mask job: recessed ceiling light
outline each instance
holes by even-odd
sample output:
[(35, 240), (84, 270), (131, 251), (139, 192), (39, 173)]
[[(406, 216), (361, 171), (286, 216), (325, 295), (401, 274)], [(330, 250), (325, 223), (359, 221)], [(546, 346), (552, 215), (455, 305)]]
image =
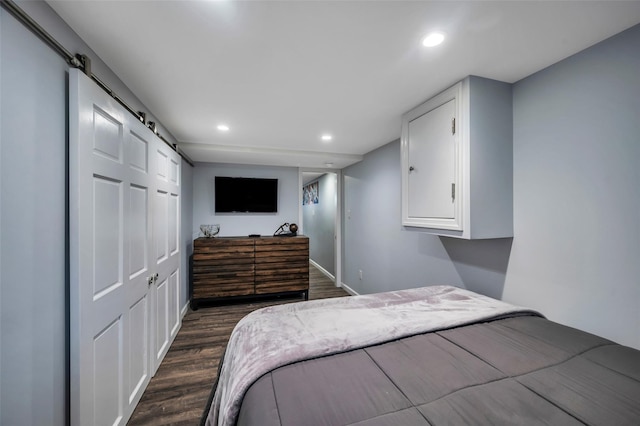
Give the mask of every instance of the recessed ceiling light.
[(217, 126), (217, 129), (224, 132), (229, 131), (229, 127), (228, 126), (224, 124), (221, 124)]
[(327, 142), (332, 140), (332, 136), (328, 134), (323, 134), (321, 137), (322, 140)]
[(424, 38), (422, 42), (423, 46), (428, 47), (432, 47), (436, 46), (440, 44), (444, 41), (444, 34), (438, 32), (434, 32), (429, 34)]

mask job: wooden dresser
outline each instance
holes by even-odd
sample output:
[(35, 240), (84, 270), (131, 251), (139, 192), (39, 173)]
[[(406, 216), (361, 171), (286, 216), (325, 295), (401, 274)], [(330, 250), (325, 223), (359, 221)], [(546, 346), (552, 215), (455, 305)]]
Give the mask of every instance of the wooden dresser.
[(200, 304), (276, 295), (303, 294), (308, 300), (309, 278), (309, 239), (303, 235), (293, 237), (232, 237), (198, 238), (194, 241), (191, 284), (191, 308), (195, 310)]

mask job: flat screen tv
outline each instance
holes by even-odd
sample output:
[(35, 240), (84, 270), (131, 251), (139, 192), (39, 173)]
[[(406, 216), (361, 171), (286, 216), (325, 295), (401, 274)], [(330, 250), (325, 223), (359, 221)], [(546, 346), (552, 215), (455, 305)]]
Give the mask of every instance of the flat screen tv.
[(252, 178), (229, 177), (215, 176), (215, 213), (276, 213), (278, 202), (278, 179)]

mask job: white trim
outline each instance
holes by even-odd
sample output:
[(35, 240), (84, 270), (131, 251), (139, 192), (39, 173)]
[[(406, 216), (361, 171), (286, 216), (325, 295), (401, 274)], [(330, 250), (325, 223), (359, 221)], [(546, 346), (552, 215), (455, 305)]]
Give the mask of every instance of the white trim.
[(189, 302), (187, 299), (187, 301), (183, 307), (182, 308), (180, 313), (181, 317), (182, 320), (188, 311), (189, 306)]
[(340, 282), (340, 287), (344, 289), (345, 291), (353, 296), (358, 296), (359, 294), (354, 290), (344, 283)]
[(336, 281), (335, 277), (318, 263), (311, 259), (309, 259), (309, 263), (313, 265), (315, 267), (322, 273), (335, 283)]
[(303, 175), (302, 168), (298, 168), (298, 213), (297, 224), (299, 228), (299, 234), (304, 235), (303, 211)]
[(340, 284), (342, 277), (342, 229), (343, 225), (342, 221), (343, 209), (343, 174), (342, 170), (335, 171), (337, 180), (336, 184), (337, 196), (336, 214), (335, 221), (335, 259), (334, 263), (335, 269), (335, 282)]

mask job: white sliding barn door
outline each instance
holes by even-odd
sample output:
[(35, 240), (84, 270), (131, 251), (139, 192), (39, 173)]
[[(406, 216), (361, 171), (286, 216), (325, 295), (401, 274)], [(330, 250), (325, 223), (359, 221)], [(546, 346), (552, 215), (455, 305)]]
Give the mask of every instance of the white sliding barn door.
[[(154, 348), (158, 317), (173, 318), (158, 297), (163, 272), (157, 259), (155, 233), (159, 233), (157, 223), (157, 201), (159, 165), (157, 152), (170, 150), (146, 127), (78, 70), (70, 70), (69, 98), (70, 144), (69, 162), (70, 240), (70, 297), (71, 425), (123, 425), (127, 422), (161, 360)], [(173, 338), (180, 324), (179, 315), (173, 324)], [(166, 156), (179, 164), (173, 152), (165, 152)], [(177, 181), (173, 188), (174, 197), (179, 198)], [(179, 298), (167, 290), (167, 299)], [(175, 221), (180, 222), (177, 212)]]
[(180, 157), (164, 143), (155, 144), (151, 160), (155, 162), (154, 173), (154, 258), (155, 268), (157, 275), (153, 288), (155, 317), (153, 325), (153, 373), (157, 370), (180, 326), (179, 288), (180, 266), (179, 238), (180, 220), (180, 191)]

